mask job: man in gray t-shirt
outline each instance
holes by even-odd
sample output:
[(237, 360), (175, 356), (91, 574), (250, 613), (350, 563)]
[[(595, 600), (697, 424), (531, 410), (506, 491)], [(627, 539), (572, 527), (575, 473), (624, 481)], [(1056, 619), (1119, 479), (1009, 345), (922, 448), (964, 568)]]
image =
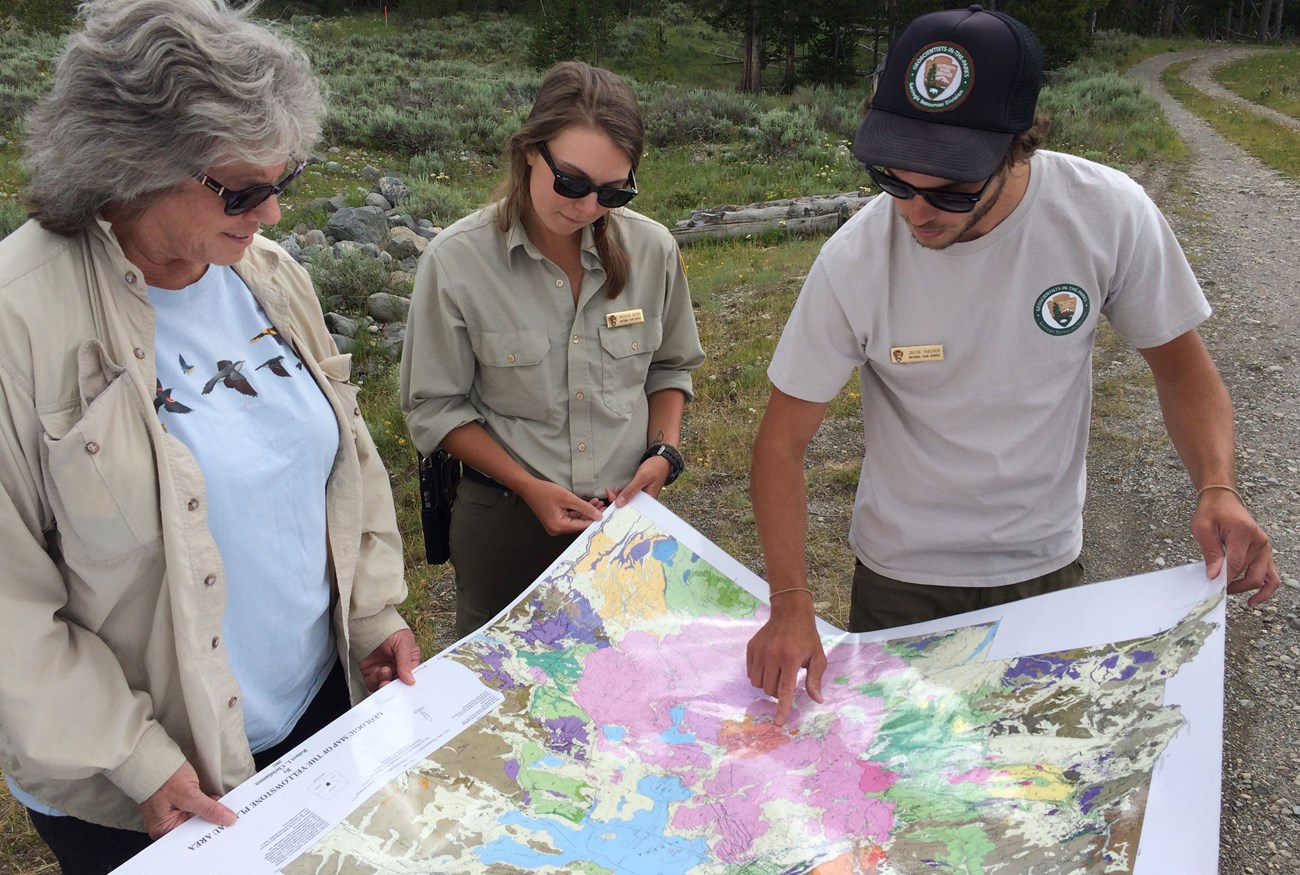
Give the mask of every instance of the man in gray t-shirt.
[(1213, 578), (1227, 561), (1230, 593), (1255, 590), (1250, 605), (1269, 599), (1281, 583), (1268, 541), (1235, 490), (1233, 418), (1230, 399), (1195, 329), (1211, 311), (1169, 226), (1142, 189), (1121, 173), (1073, 156), (1038, 150), (1047, 125), (1035, 116), (1043, 53), (1031, 31), (1009, 16), (973, 7), (924, 15), (910, 23), (894, 43), (853, 150), (884, 193), (828, 240), (811, 270), (768, 370), (774, 387), (753, 454), (752, 496), (772, 593), (772, 617), (750, 643), (746, 660), (750, 681), (778, 699), (778, 721), (788, 715), (800, 668), (807, 668), (807, 692), (818, 702), (824, 661), (806, 578), (804, 453), (830, 402), (856, 368), (860, 375), (866, 446), (849, 538), (857, 558), (849, 630), (886, 628), (986, 607), (1080, 583), (1086, 445), (1091, 405), (1091, 352), (1101, 316), (1145, 357), (1153, 372), (1167, 428), (1198, 493), (1192, 528)]

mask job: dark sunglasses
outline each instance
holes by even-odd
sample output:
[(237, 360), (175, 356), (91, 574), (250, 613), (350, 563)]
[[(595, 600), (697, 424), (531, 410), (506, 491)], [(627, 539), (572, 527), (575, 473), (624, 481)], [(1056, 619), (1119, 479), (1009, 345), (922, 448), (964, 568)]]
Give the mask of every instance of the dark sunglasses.
[(633, 169), (629, 169), (627, 188), (599, 186), (582, 177), (564, 173), (558, 170), (550, 154), (545, 142), (539, 142), (536, 147), (555, 177), (553, 187), (556, 193), (569, 199), (580, 199), (595, 191), (598, 205), (607, 208), (615, 208), (624, 206), (638, 195)]
[(221, 197), (225, 202), (224, 213), (231, 216), (240, 215), (254, 209), (272, 196), (282, 194), (287, 188), (305, 169), (306, 161), (298, 163), (283, 179), (276, 183), (262, 183), (238, 190), (231, 190), (206, 174), (199, 172), (194, 177), (198, 182)]
[(919, 194), (928, 204), (939, 210), (954, 213), (968, 213), (972, 211), (981, 198), (991, 182), (997, 176), (997, 172), (986, 179), (978, 191), (972, 192), (963, 192), (938, 189), (925, 189), (914, 187), (892, 175), (882, 167), (867, 165), (866, 168), (873, 181), (881, 190), (895, 198), (908, 200)]

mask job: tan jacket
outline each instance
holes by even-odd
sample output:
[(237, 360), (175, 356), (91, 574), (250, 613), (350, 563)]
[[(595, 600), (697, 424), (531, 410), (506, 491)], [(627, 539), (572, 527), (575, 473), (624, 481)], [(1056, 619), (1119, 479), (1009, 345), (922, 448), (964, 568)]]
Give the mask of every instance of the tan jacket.
[[(31, 221), (0, 243), (0, 649), (0, 768), (22, 788), (56, 809), (89, 821), (121, 828), (144, 829), (137, 805), (149, 796), (188, 758), (207, 792), (224, 793), (253, 774), (254, 767), (243, 726), (240, 690), (230, 670), (221, 637), (226, 585), (219, 551), (207, 527), (205, 482), (190, 450), (164, 430), (155, 412), (154, 317), (141, 272), (126, 259), (105, 221), (73, 239), (50, 234)], [(364, 692), (355, 663), (405, 624), (394, 609), (405, 597), (401, 547), (388, 479), (357, 406), (357, 388), (349, 383), (350, 357), (336, 352), (307, 273), (274, 244), (258, 237), (235, 269), (322, 388), (339, 421), (340, 445), (326, 490), (335, 632), (355, 702)]]

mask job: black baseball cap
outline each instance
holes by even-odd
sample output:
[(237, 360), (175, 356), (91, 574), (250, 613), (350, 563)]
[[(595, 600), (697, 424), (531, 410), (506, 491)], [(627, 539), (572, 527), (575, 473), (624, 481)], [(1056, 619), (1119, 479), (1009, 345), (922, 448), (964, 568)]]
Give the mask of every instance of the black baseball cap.
[(1043, 51), (1036, 37), (1023, 23), (1002, 13), (975, 6), (932, 13), (914, 18), (892, 43), (866, 115), (854, 140), (853, 155), (865, 164), (921, 173), (959, 182), (984, 181), (996, 171), (1015, 135), (1031, 127), (1042, 79)]

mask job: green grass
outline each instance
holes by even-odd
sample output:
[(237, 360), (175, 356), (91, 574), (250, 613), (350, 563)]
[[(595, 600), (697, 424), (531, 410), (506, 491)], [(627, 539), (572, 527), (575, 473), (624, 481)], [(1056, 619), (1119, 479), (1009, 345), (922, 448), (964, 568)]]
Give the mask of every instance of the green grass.
[(1052, 118), (1051, 147), (1121, 167), (1131, 162), (1158, 160), (1179, 161), (1187, 157), (1186, 147), (1165, 118), (1157, 102), (1134, 81), (1104, 62), (1084, 59), (1060, 72), (1042, 93), (1038, 107)]
[(1300, 120), (1300, 50), (1290, 49), (1256, 55), (1228, 64), (1215, 71), (1214, 78), (1221, 84), (1241, 97)]
[(1190, 111), (1203, 119), (1227, 139), (1269, 166), (1293, 179), (1300, 179), (1300, 132), (1238, 105), (1211, 97), (1188, 84), (1181, 78), (1180, 73), (1191, 61), (1176, 63), (1167, 68), (1162, 75), (1162, 81), (1167, 90)]

